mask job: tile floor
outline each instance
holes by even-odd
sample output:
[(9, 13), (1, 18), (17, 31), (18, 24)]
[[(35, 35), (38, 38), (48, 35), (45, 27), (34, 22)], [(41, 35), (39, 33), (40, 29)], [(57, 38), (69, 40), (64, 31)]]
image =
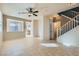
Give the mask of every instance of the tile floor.
[(49, 48), (41, 46), (41, 43), (48, 43), (46, 42), (53, 43), (54, 42), (58, 44), (58, 43), (52, 40), (50, 41), (51, 40), (46, 41), (42, 41), (39, 39), (25, 38), (21, 39), (18, 39), (6, 41), (4, 42), (1, 50), (0, 53), (1, 56), (79, 56), (79, 48), (77, 47), (64, 47), (63, 45), (59, 44), (59, 47), (51, 48)]

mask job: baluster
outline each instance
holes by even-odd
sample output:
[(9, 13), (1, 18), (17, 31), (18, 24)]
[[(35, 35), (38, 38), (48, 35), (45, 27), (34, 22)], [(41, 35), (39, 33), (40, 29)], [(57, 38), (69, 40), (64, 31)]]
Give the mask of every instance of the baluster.
[(70, 30), (72, 25), (71, 22), (70, 20), (70, 22)]
[(70, 30), (72, 25), (70, 21)]
[(61, 34), (65, 33), (64, 32), (64, 27), (62, 27), (62, 33)]
[(76, 21), (78, 21), (78, 15), (76, 18)]
[(60, 35), (59, 36), (60, 29), (58, 29), (58, 30), (58, 38)]
[(66, 31), (66, 23), (65, 25), (65, 33)]
[(60, 36), (59, 31), (60, 33), (60, 29), (58, 29), (58, 36)]
[(77, 22), (76, 27), (78, 24), (77, 20), (76, 22), (76, 24)]
[(60, 34), (61, 36), (61, 27), (59, 32)]
[(59, 36), (59, 30), (58, 32), (59, 29), (57, 27), (57, 40)]
[(66, 25), (66, 33), (67, 31), (67, 23)]
[(67, 24), (67, 32), (68, 30), (68, 22)]
[(68, 22), (67, 24), (67, 32), (68, 30)]
[(62, 34), (66, 33), (65, 32), (65, 24), (62, 28)]
[(67, 30), (68, 32), (69, 29), (69, 23), (68, 21)]
[(67, 23), (65, 26), (65, 32), (67, 32)]
[(65, 25), (64, 27), (63, 25), (61, 34), (63, 35), (65, 31), (64, 28), (65, 30)]
[(78, 23), (76, 19), (73, 20), (68, 22), (63, 26), (61, 28), (57, 28), (57, 38), (68, 31), (72, 29), (78, 25)]
[(71, 21), (72, 27), (71, 29), (73, 29), (73, 21)]
[(64, 30), (64, 34), (66, 31), (66, 25), (65, 23)]
[(66, 31), (66, 25), (65, 23), (64, 31), (63, 35)]
[(69, 23), (69, 31), (71, 28), (71, 20)]
[(69, 24), (68, 27), (69, 28), (68, 31), (70, 30), (70, 22), (67, 24)]
[(74, 21), (74, 28), (75, 26), (75, 19)]
[(61, 36), (62, 34), (62, 27), (61, 29)]
[(73, 24), (71, 20), (70, 23), (70, 31), (73, 27)]

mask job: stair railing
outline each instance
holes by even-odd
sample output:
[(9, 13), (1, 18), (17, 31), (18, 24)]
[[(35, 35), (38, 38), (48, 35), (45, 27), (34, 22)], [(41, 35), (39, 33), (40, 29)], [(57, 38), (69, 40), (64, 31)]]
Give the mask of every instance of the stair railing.
[(69, 21), (61, 27), (59, 28), (57, 28), (57, 38), (67, 32), (79, 25), (79, 20), (78, 22), (77, 17), (79, 17), (79, 13), (78, 15), (73, 18), (74, 19), (68, 18), (72, 20)]

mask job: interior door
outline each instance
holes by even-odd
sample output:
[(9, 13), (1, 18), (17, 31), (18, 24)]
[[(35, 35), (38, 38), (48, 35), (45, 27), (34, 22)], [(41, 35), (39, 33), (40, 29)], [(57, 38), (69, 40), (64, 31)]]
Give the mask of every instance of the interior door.
[(54, 39), (56, 39), (57, 35), (56, 37), (57, 33), (57, 28), (60, 28), (61, 26), (61, 22), (59, 21), (55, 22), (54, 23)]

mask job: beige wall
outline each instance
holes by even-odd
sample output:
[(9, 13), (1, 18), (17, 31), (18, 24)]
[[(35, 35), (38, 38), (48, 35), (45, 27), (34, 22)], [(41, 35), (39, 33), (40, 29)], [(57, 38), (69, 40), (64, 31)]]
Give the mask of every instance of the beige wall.
[(70, 20), (70, 19), (67, 18), (63, 16), (58, 16), (57, 14), (55, 15), (50, 15), (46, 16), (50, 19), (53, 19), (53, 17), (56, 17), (55, 21), (61, 21), (61, 26), (62, 26)]
[(24, 22), (24, 25), (26, 20), (27, 22), (28, 20), (23, 19), (11, 16), (3, 15), (4, 25), (4, 38), (2, 39), (6, 40), (10, 40), (15, 39), (24, 38), (25, 37), (25, 24), (24, 26), (24, 31), (22, 32), (7, 32), (7, 19), (12, 19), (22, 21)]
[[(44, 38), (45, 40), (49, 40), (50, 38), (50, 30), (49, 19), (51, 18), (53, 21), (53, 15), (48, 15), (50, 16), (45, 16), (44, 19)], [(55, 16), (57, 17), (56, 22), (59, 21), (60, 21), (61, 25), (62, 26), (70, 20), (71, 19), (66, 18), (62, 16)], [(53, 28), (52, 27), (52, 31), (57, 29)], [(54, 35), (55, 34), (51, 35), (54, 36)], [(52, 24), (53, 24), (53, 23), (52, 22)], [(54, 33), (54, 32), (53, 31), (53, 33)]]
[(50, 38), (50, 30), (49, 21), (49, 17), (45, 16), (44, 19), (44, 40), (49, 40)]
[(3, 41), (3, 28), (2, 30), (3, 26), (3, 20), (1, 10), (0, 13), (0, 24), (1, 22), (2, 26), (0, 26), (0, 48), (1, 48)]
[(39, 37), (39, 31), (38, 33), (39, 29), (39, 21), (38, 20), (34, 20), (33, 23), (33, 25), (34, 29), (33, 27), (34, 31), (34, 37)]
[(71, 20), (63, 16), (60, 16), (61, 18), (60, 22), (61, 20), (61, 26), (62, 26), (68, 22), (69, 21)]
[(44, 38), (44, 19), (43, 15), (39, 15), (39, 19), (38, 17), (39, 23), (39, 32), (40, 40), (43, 40)]
[(17, 39), (24, 38), (25, 37), (25, 33), (23, 32), (5, 32), (4, 39), (4, 40), (8, 40)]
[(1, 48), (3, 41), (3, 35), (0, 31), (0, 48)]

